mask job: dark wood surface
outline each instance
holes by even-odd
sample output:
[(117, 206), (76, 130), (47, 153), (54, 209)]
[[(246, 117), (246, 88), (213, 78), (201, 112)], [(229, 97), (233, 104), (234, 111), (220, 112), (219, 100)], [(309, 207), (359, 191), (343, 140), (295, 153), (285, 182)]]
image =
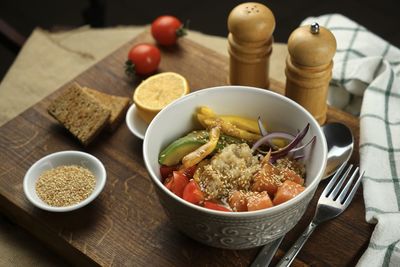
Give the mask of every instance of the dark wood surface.
[[(68, 84), (57, 91), (0, 128), (0, 211), (33, 234), (67, 260), (79, 265), (134, 266), (248, 266), (257, 253), (258, 249), (235, 251), (212, 248), (193, 241), (176, 230), (166, 217), (156, 197), (153, 186), (144, 166), (142, 155), (142, 141), (132, 135), (124, 123), (113, 133), (103, 133), (88, 147), (84, 148), (45, 111), (50, 101), (57, 96)], [(89, 152), (99, 158), (106, 167), (108, 179), (104, 190), (96, 200), (88, 206), (74, 212), (58, 214), (42, 211), (32, 206), (24, 197), (22, 183), (25, 173), (32, 163), (44, 156), (53, 152), (72, 149)], [(364, 221), (364, 204), (360, 189), (354, 202), (341, 216), (320, 226), (314, 233), (296, 259), (295, 265), (332, 266), (350, 266), (355, 264), (367, 246), (373, 227)], [(226, 84), (228, 69), (227, 58), (184, 38), (177, 47), (162, 50), (162, 60), (159, 71), (173, 71), (183, 74), (188, 80), (193, 91), (202, 88)], [(131, 96), (140, 79), (130, 80), (124, 74), (123, 63), (132, 44), (140, 42), (153, 42), (148, 33), (143, 33), (73, 80), (83, 85), (106, 92), (124, 96)], [(309, 208), (299, 224), (287, 234), (274, 260), (275, 262), (301, 233), (312, 218), (316, 201), (326, 182), (322, 182)], [(358, 119), (334, 109), (329, 109), (328, 120), (345, 122), (358, 137)], [(283, 85), (272, 80), (271, 86), (273, 90), (282, 92)], [(358, 148), (351, 160), (358, 162)]]

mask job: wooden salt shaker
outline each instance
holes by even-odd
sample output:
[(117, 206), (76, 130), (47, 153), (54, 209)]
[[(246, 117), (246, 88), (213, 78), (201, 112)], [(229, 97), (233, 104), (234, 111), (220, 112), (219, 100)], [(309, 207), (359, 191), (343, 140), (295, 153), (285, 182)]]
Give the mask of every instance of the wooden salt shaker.
[(327, 103), (327, 95), (329, 83), (331, 79), (333, 63), (332, 59), (336, 51), (336, 40), (334, 36), (328, 29), (321, 27), (316, 23), (311, 24), (313, 25), (302, 26), (293, 31), (288, 40), (288, 47), (289, 55), (286, 60), (286, 67), (285, 71), (286, 77), (286, 96), (299, 103), (311, 113), (321, 126), (326, 121)]
[(270, 9), (260, 3), (248, 2), (236, 6), (230, 13), (228, 19), (228, 28), (229, 32), (228, 39), (228, 51), (230, 56), (229, 75), (228, 83), (234, 85), (244, 85), (265, 88), (269, 88), (269, 58), (272, 52), (272, 45), (273, 39), (272, 34), (275, 28), (275, 19), (273, 14)]

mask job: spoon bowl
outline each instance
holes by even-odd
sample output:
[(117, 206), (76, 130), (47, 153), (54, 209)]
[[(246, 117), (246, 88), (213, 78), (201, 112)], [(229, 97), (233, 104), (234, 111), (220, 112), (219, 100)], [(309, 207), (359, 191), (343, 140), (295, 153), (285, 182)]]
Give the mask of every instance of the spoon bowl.
[(322, 179), (330, 178), (342, 164), (343, 162), (348, 161), (352, 154), (354, 146), (354, 139), (353, 135), (348, 127), (341, 123), (334, 122), (336, 123), (329, 123), (321, 127), (326, 138), (328, 148), (327, 163), (325, 174)]

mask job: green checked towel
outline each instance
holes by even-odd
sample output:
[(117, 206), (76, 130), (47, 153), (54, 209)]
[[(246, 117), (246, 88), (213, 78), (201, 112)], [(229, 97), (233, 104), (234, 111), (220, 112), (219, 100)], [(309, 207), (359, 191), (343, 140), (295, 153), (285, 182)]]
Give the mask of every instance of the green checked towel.
[(360, 168), (366, 172), (363, 181), (363, 188), (366, 211), (366, 220), (370, 223), (376, 224), (367, 249), (358, 262), (358, 266), (400, 266), (400, 120), (400, 50), (351, 20), (341, 15), (334, 14), (319, 17), (306, 19), (302, 24), (309, 24), (316, 22), (332, 31), (337, 41), (337, 52), (334, 58), (333, 81), (332, 79), (328, 102), (352, 113), (360, 115)]

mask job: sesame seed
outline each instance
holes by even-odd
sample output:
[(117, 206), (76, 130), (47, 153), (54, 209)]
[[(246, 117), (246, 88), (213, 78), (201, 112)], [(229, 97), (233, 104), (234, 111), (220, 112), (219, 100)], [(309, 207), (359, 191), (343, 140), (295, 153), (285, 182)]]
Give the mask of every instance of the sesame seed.
[(38, 179), (35, 186), (38, 196), (46, 203), (51, 206), (60, 207), (68, 206), (79, 203), (88, 197), (93, 191), (96, 183), (95, 178), (91, 171), (83, 167), (75, 165), (70, 165), (68, 166), (60, 166), (46, 171), (41, 174)]
[(195, 174), (195, 178), (205, 196), (206, 200), (218, 201), (222, 203), (229, 202), (233, 193), (239, 192), (248, 200), (241, 200), (233, 203), (231, 207), (234, 211), (238, 211), (238, 205), (245, 205), (244, 201), (249, 205), (255, 204), (261, 196), (260, 194), (271, 195), (272, 198), (277, 188), (282, 186), (284, 181), (304, 177), (305, 171), (304, 165), (297, 161), (292, 160), (288, 158), (279, 159), (273, 164), (258, 155), (253, 155), (249, 145), (245, 143), (228, 145), (218, 152), (211, 158), (199, 164)]

